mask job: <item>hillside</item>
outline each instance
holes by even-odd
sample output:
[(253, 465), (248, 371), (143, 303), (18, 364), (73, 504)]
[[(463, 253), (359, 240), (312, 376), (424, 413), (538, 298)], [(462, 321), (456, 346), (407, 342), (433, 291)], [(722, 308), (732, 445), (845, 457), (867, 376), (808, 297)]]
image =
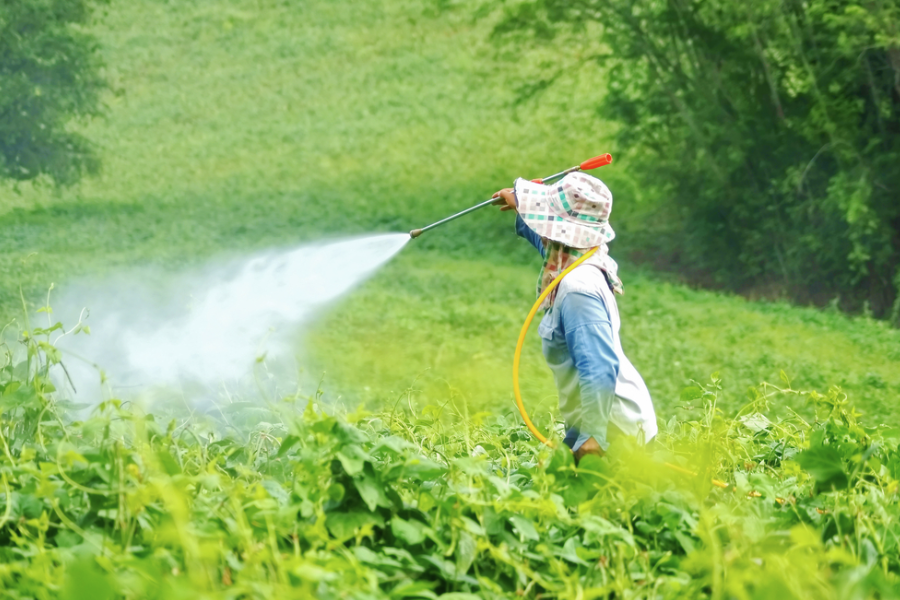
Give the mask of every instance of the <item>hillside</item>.
[[(494, 52), (490, 37), (493, 22), (438, 11), (430, 1), (366, 2), (349, 11), (330, 1), (307, 2), (301, 10), (275, 2), (172, 3), (114, 1), (95, 24), (112, 86), (107, 117), (85, 125), (84, 132), (100, 146), (104, 174), (60, 193), (40, 188), (4, 189), (0, 206), (0, 303), (8, 319), (20, 312), (19, 288), (32, 303), (43, 302), (47, 288), (149, 264), (173, 269), (253, 249), (288, 246), (332, 236), (414, 228), (474, 202), (518, 175), (544, 175), (601, 151), (615, 152), (609, 129), (593, 113), (603, 74), (581, 65), (589, 48), (560, 48), (556, 57), (577, 66), (532, 101), (517, 103), (518, 94), (541, 69), (547, 48), (527, 48), (518, 57)], [(307, 371), (317, 380), (323, 371), (332, 396), (386, 403), (407, 387), (424, 387), (424, 398), (464, 398), (473, 405), (509, 409), (509, 363), (518, 325), (528, 309), (538, 265), (528, 248), (513, 237), (508, 216), (485, 211), (423, 237), (360, 292), (335, 308), (297, 351), (308, 357)], [(896, 423), (892, 400), (900, 389), (900, 359), (897, 333), (870, 321), (692, 291), (626, 265), (622, 270), (628, 289), (622, 304), (625, 347), (644, 374), (664, 414), (675, 414), (681, 388), (719, 372), (733, 407), (760, 381), (781, 382), (781, 370), (799, 387), (821, 389), (840, 384), (874, 420)], [(617, 196), (612, 223), (622, 232), (637, 228), (640, 197), (627, 175), (627, 163), (618, 162), (600, 172)], [(533, 341), (528, 348), (526, 389), (538, 407), (553, 406), (552, 385)]]

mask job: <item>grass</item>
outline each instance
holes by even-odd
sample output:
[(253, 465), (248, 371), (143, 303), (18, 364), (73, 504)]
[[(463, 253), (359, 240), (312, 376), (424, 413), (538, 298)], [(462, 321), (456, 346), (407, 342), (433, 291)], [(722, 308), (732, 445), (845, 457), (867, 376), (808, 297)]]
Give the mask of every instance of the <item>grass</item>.
[[(517, 103), (518, 91), (547, 67), (547, 50), (521, 45), (519, 54), (492, 52), (490, 22), (422, 0), (363, 2), (350, 11), (337, 2), (309, 2), (301, 9), (273, 1), (160, 3), (114, 1), (95, 25), (113, 88), (106, 117), (80, 126), (97, 144), (105, 165), (103, 175), (64, 191), (25, 187), (17, 194), (5, 188), (0, 205), (0, 310), (8, 319), (19, 313), (21, 288), (29, 301), (42, 303), (46, 288), (151, 264), (174, 269), (217, 257), (337, 235), (413, 228), (468, 205), (520, 174), (545, 174), (602, 150), (619, 151), (604, 142), (610, 129), (591, 112), (603, 73), (581, 67), (569, 70), (533, 102)], [(512, 348), (521, 319), (530, 304), (537, 263), (530, 249), (512, 235), (508, 216), (484, 211), (420, 238), (362, 291), (338, 305), (308, 337), (309, 370), (317, 379), (324, 370), (331, 394), (373, 402), (392, 402), (409, 387), (429, 397), (461, 398), (495, 410), (510, 407), (509, 373)], [(892, 402), (900, 387), (896, 332), (867, 320), (695, 291), (626, 265), (622, 271), (629, 288), (621, 303), (624, 345), (647, 381), (663, 415), (676, 414), (680, 389), (717, 371), (725, 379), (727, 406), (739, 405), (747, 389), (762, 380), (780, 381), (782, 371), (799, 386), (821, 389), (842, 385), (874, 420), (897, 424)], [(626, 245), (643, 207), (625, 166), (618, 162), (602, 171), (618, 197), (613, 221)], [(535, 411), (550, 411), (554, 403), (552, 387), (533, 340), (525, 357), (525, 388)], [(590, 46), (555, 51), (553, 61), (581, 66)]]
[[(420, 250), (413, 244), (370, 283), (326, 314), (308, 338), (317, 373), (324, 373), (325, 388), (374, 407), (390, 404), (409, 393), (423, 403), (440, 403), (448, 400), (471, 411), (514, 411), (511, 387), (511, 365), (516, 339), (531, 303), (540, 262), (535, 255), (531, 265), (498, 265), (476, 260), (449, 259), (434, 251)], [(658, 275), (624, 265), (620, 272), (626, 282), (626, 294), (619, 301), (624, 349), (646, 379), (661, 417), (691, 416), (690, 403), (680, 401), (682, 390), (717, 373), (724, 383), (719, 406), (732, 411), (748, 401), (748, 392), (762, 381), (825, 392), (833, 385), (842, 387), (866, 415), (866, 422), (898, 425), (895, 400), (900, 390), (900, 332), (879, 322), (779, 304), (762, 303), (660, 281)], [(557, 401), (551, 375), (543, 363), (534, 325), (522, 361), (522, 384), (527, 406), (536, 414), (549, 414)]]
[(104, 174), (64, 192), (25, 188), (20, 194), (0, 188), (0, 259), (7, 276), (0, 287), (0, 304), (9, 309), (21, 284), (29, 294), (38, 294), (53, 281), (137, 262), (156, 261), (166, 265), (200, 261), (221, 251), (261, 247), (371, 230), (406, 230), (467, 204), (523, 172), (546, 174), (608, 148), (597, 141), (605, 126), (592, 118), (590, 102), (572, 105), (571, 94), (556, 94), (549, 103), (511, 109), (516, 81), (528, 71), (514, 63), (483, 60), (492, 24), (433, 14), (431, 1), (366, 1), (349, 10), (338, 2), (309, 2), (301, 8), (273, 1), (163, 3), (114, 1), (95, 27), (113, 88), (106, 117), (80, 126), (99, 148)]

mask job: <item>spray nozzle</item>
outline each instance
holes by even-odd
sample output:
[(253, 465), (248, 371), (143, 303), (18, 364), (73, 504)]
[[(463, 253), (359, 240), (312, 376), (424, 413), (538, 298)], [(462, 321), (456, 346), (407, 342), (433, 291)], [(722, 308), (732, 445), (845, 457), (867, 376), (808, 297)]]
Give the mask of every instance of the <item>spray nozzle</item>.
[[(609, 154), (604, 154), (592, 158), (583, 162), (579, 165), (553, 175), (532, 181), (536, 183), (544, 183), (561, 178), (570, 173), (581, 170), (582, 171), (594, 169), (611, 164), (613, 157)], [(464, 215), (497, 202), (497, 198), (492, 198), (420, 229), (416, 229), (409, 232), (410, 238), (414, 239), (418, 237), (425, 231), (453, 220)]]

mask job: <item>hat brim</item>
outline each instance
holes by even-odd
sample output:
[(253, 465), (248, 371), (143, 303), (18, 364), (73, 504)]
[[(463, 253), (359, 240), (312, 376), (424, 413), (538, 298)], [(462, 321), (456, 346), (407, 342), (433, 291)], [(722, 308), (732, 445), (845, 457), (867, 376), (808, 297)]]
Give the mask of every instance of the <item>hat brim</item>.
[(555, 186), (539, 184), (523, 179), (518, 179), (515, 183), (515, 190), (519, 214), (527, 226), (541, 236), (573, 248), (591, 248), (611, 241), (615, 236), (613, 230), (606, 221), (592, 224), (581, 222), (567, 214), (558, 199)]

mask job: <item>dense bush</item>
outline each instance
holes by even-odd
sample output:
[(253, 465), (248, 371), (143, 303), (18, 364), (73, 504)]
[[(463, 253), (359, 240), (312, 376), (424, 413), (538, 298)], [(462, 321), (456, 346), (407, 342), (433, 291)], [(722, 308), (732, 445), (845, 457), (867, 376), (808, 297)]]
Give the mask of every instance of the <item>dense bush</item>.
[(620, 123), (619, 142), (633, 160), (636, 175), (658, 209), (643, 227), (642, 254), (708, 282), (822, 303), (839, 297), (844, 308), (859, 309), (866, 302), (877, 315), (899, 317), (896, 301), (900, 280), (900, 37), (900, 6), (895, 2), (852, 0), (769, 1), (707, 0), (536, 0), (512, 5), (502, 30), (534, 29), (546, 41), (560, 24), (573, 24), (581, 36), (585, 22), (600, 22), (608, 52), (600, 58), (610, 77), (600, 113)]
[(99, 95), (106, 85), (99, 72), (99, 61), (93, 36), (83, 28), (91, 21), (95, 0), (6, 0), (0, 4), (0, 177), (16, 180), (31, 180), (43, 175), (57, 183), (70, 183), (87, 171), (96, 171), (98, 164), (88, 141), (69, 128), (70, 120), (97, 114), (99, 107)]
[[(166, 420), (162, 405), (150, 415), (117, 400), (105, 400), (82, 421), (70, 420), (48, 377), (58, 356), (39, 330), (19, 338), (29, 352), (18, 363), (10, 352), (0, 372), (2, 407), (0, 462), (0, 585), (9, 598), (444, 598), (739, 598), (888, 598), (898, 591), (900, 452), (879, 430), (864, 427), (840, 390), (803, 394), (818, 412), (812, 423), (791, 412), (779, 419), (768, 410), (784, 395), (799, 393), (762, 385), (756, 399), (731, 419), (716, 408), (719, 381), (685, 389), (681, 401), (704, 409), (696, 420), (663, 423), (661, 438), (646, 448), (614, 443), (608, 459), (587, 458), (576, 468), (568, 450), (543, 448), (513, 419), (447, 421), (439, 408), (338, 418), (316, 410), (320, 398), (289, 398), (271, 406), (245, 400), (218, 405), (211, 416)], [(728, 483), (726, 490), (712, 485), (713, 476)]]

